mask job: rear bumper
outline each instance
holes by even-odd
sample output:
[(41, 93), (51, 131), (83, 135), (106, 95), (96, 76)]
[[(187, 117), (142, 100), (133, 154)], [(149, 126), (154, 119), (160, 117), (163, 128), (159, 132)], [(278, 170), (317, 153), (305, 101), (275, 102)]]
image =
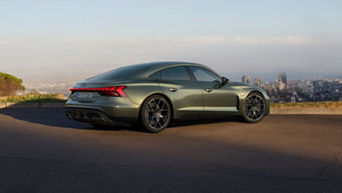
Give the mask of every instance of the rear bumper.
[(66, 115), (69, 119), (74, 120), (85, 122), (96, 123), (106, 125), (115, 125), (115, 121), (107, 115), (99, 110), (82, 108), (70, 108), (66, 107), (65, 110)]
[(68, 118), (79, 121), (95, 123), (109, 125), (113, 125), (125, 123), (127, 124), (133, 123), (137, 121), (139, 116), (139, 105), (132, 103), (128, 98), (115, 97), (111, 98), (104, 98), (106, 99), (90, 102), (82, 102), (70, 99), (66, 102), (65, 107), (65, 112)]

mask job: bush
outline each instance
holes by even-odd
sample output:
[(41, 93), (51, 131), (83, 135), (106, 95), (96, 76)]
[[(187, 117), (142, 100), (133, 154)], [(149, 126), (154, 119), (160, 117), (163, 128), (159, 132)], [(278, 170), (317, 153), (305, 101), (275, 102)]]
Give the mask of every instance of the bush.
[(23, 90), (25, 90), (25, 88), (22, 84), (22, 80), (12, 75), (5, 73), (0, 72), (0, 96), (4, 96), (13, 95), (18, 91)]
[(33, 103), (50, 102), (54, 102), (52, 103), (59, 102), (65, 102), (65, 100), (60, 99), (60, 98), (59, 94), (40, 94), (36, 95), (28, 94), (30, 95), (16, 96), (12, 96), (6, 97), (0, 100), (1, 103)]

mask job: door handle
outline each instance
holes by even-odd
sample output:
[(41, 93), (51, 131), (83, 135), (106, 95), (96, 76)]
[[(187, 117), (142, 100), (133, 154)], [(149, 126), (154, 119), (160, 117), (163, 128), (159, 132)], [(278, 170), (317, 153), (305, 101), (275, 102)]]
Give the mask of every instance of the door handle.
[(169, 91), (173, 92), (177, 91), (177, 88), (168, 88)]
[(206, 88), (204, 89), (206, 92), (210, 92), (214, 90), (211, 88)]

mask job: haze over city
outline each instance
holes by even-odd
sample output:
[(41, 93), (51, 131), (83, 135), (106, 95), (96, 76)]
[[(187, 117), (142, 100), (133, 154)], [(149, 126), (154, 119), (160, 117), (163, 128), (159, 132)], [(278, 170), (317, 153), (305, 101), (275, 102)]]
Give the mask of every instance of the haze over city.
[(100, 73), (123, 65), (154, 61), (186, 61), (203, 63), (234, 80), (239, 80), (244, 73), (253, 77), (258, 76), (264, 79), (275, 79), (278, 73), (286, 71), (289, 79), (310, 79), (314, 73), (318, 78), (340, 76), (342, 72), (342, 20), (341, 1), (246, 1), (242, 2), (232, 1), (110, 1), (13, 1), (0, 1), (0, 71), (13, 74), (29, 82), (43, 80), (49, 77), (60, 79), (68, 77), (85, 77)]

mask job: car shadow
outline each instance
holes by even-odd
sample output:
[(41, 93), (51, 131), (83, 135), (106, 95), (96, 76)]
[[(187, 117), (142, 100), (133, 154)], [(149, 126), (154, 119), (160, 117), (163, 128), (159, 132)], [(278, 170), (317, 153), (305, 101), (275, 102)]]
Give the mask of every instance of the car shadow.
[(225, 123), (230, 122), (239, 122), (243, 123), (245, 121), (240, 117), (236, 116), (220, 117), (207, 117), (203, 116), (205, 117), (200, 117), (184, 120), (177, 120), (173, 121), (170, 127), (176, 127), (191, 126), (205, 124)]
[(90, 124), (77, 121), (69, 120), (66, 116), (64, 112), (64, 108), (26, 108), (11, 106), (11, 107), (0, 109), (0, 114), (8, 116), (18, 120), (27, 121), (32, 123), (41, 124), (49, 126), (62, 127), (67, 128), (78, 129), (101, 130), (120, 130), (124, 128), (118, 127), (95, 127)]
[[(66, 128), (79, 129), (100, 130), (104, 130), (117, 131), (126, 130), (138, 132), (142, 132), (145, 131), (136, 125), (128, 126), (117, 126), (113, 127), (107, 126), (100, 126), (95, 127), (88, 123), (71, 120), (66, 117), (65, 113), (64, 108), (59, 107), (29, 108), (24, 108), (21, 106), (17, 106), (16, 105), (6, 108), (0, 109), (0, 114), (8, 116), (19, 120), (26, 121), (33, 123), (42, 124), (49, 126), (62, 127)], [(197, 117), (179, 121), (174, 121), (169, 127), (177, 127), (194, 125), (203, 124), (207, 124), (225, 122), (242, 122), (242, 119), (235, 117), (223, 117), (219, 118), (205, 117)]]

